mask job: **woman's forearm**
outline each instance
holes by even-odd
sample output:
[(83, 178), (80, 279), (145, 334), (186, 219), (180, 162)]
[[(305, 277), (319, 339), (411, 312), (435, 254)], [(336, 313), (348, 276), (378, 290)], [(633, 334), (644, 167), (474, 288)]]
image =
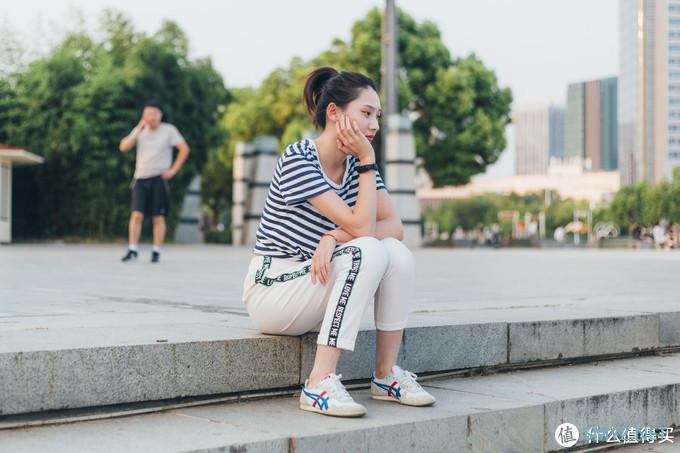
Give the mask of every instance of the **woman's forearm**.
[[(372, 236), (378, 239), (383, 239), (388, 237), (392, 237), (399, 240), (403, 240), (403, 227), (401, 221), (398, 217), (392, 217), (382, 220), (376, 221), (375, 234)], [(339, 243), (345, 243), (350, 241), (356, 237), (339, 228), (331, 232)]]
[(354, 236), (340, 228), (333, 230), (330, 232), (335, 238), (337, 243), (345, 243), (350, 241), (355, 238)]
[(375, 172), (371, 171), (359, 175), (359, 192), (353, 212), (361, 226), (357, 230), (362, 232), (361, 235), (370, 236), (374, 235), (376, 223), (376, 211), (377, 207), (376, 184)]
[(377, 221), (376, 223), (375, 236), (378, 239), (384, 239), (390, 237), (394, 238), (398, 240), (403, 240), (403, 227), (400, 218), (396, 217), (391, 217), (386, 219)]

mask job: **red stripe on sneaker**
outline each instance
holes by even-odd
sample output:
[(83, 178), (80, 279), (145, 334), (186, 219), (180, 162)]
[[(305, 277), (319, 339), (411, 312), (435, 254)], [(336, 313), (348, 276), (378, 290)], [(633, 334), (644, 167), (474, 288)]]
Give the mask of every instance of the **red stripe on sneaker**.
[[(323, 397), (327, 394), (327, 391), (323, 390), (325, 391), (321, 392), (320, 396)], [(316, 407), (317, 401), (316, 399), (313, 404), (313, 407)]]

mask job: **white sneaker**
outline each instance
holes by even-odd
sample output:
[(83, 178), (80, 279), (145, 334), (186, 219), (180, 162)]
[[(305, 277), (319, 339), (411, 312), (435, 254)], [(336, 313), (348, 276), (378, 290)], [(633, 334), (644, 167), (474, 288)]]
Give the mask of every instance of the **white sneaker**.
[(316, 387), (309, 387), (309, 381), (306, 380), (300, 396), (300, 409), (307, 411), (320, 413), (326, 415), (344, 417), (359, 417), (366, 414), (366, 409), (363, 405), (356, 403), (346, 390), (340, 380), (342, 376), (330, 373), (320, 381)]
[(371, 393), (373, 399), (392, 401), (411, 406), (428, 406), (435, 403), (435, 398), (421, 387), (416, 380), (418, 376), (413, 373), (409, 372), (395, 365), (389, 373), (382, 379), (376, 378), (374, 373), (371, 385)]

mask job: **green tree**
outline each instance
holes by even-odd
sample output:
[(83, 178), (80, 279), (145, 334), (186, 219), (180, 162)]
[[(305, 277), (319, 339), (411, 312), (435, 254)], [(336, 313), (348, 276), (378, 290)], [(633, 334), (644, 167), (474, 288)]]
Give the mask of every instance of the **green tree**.
[[(414, 127), (418, 153), (435, 186), (468, 183), (471, 176), (483, 172), (487, 166), (497, 160), (505, 146), (504, 128), (510, 121), (509, 115), (512, 96), (510, 88), (499, 88), (494, 72), (486, 68), (474, 54), (452, 60), (449, 51), (443, 43), (439, 29), (433, 22), (427, 21), (419, 24), (403, 10), (398, 9), (398, 63), (399, 67), (398, 92), (400, 110), (409, 110), (417, 115)], [(345, 63), (347, 67), (367, 73), (380, 84), (381, 80), (381, 11), (376, 8), (354, 25), (348, 50), (337, 42), (332, 52), (322, 55), (321, 61)]]
[(643, 215), (643, 193), (647, 191), (648, 183), (638, 183), (640, 184), (623, 186), (615, 195), (610, 205), (611, 217), (616, 223), (627, 228), (631, 223), (643, 224), (644, 220)]
[(509, 122), (510, 105), (512, 97), (509, 89), (499, 89), (494, 73), (484, 67), (480, 60), (473, 55), (458, 60), (453, 66), (437, 71), (436, 80), (426, 88), (425, 108), (414, 124), (416, 134), (418, 154), (423, 158), (423, 164), (435, 186), (467, 183), (472, 175), (483, 172), (489, 164), (496, 162), (505, 146), (505, 128)]
[(31, 180), (18, 182), (31, 190), (22, 190), (16, 205), (20, 223), (18, 233), (45, 236), (75, 236), (101, 238), (124, 235), (129, 214), (130, 183), (134, 169), (134, 154), (120, 154), (117, 144), (138, 121), (142, 102), (152, 98), (164, 104), (165, 120), (176, 125), (190, 144), (192, 152), (186, 165), (173, 181), (171, 214), (169, 220), (171, 231), (179, 216), (179, 209), (188, 184), (224, 140), (219, 124), (222, 106), (230, 99), (221, 78), (207, 59), (191, 61), (188, 57), (187, 38), (175, 23), (167, 22), (152, 36), (135, 32), (129, 20), (116, 12), (107, 12), (100, 23), (104, 36), (98, 40), (84, 33), (70, 33), (53, 51), (32, 63), (23, 71), (6, 77), (0, 85), (0, 137), (14, 145), (21, 146), (44, 156), (45, 163), (18, 176)]
[(673, 177), (670, 183), (669, 192), (668, 190), (669, 203), (667, 216), (670, 222), (680, 224), (680, 167), (676, 167), (673, 172)]
[(671, 192), (671, 185), (666, 180), (662, 180), (654, 186), (644, 186), (642, 197), (642, 220), (644, 224), (652, 225), (656, 225), (663, 219), (668, 218), (670, 210), (671, 200), (670, 196)]
[[(414, 124), (417, 151), (436, 186), (467, 183), (472, 175), (483, 172), (488, 165), (496, 161), (505, 145), (504, 130), (508, 122), (512, 96), (509, 88), (499, 88), (495, 75), (474, 55), (452, 60), (436, 25), (428, 21), (418, 23), (402, 10), (398, 10), (398, 53), (399, 65), (398, 92), (400, 109), (414, 112), (417, 118)], [(232, 153), (236, 141), (249, 140), (259, 135), (272, 135), (281, 138), (281, 147), (299, 138), (302, 132), (312, 127), (301, 99), (304, 78), (315, 67), (329, 65), (343, 69), (361, 71), (380, 83), (381, 47), (381, 11), (375, 7), (365, 17), (354, 24), (349, 43), (336, 38), (328, 49), (309, 61), (294, 58), (288, 67), (276, 69), (256, 88), (240, 90), (227, 110), (223, 123), (229, 135), (224, 153)]]
[(550, 236), (556, 227), (565, 225), (573, 220), (574, 210), (588, 209), (588, 202), (583, 200), (561, 199), (556, 193), (550, 206), (545, 207), (545, 194), (541, 192), (522, 195), (512, 193), (508, 195), (494, 194), (481, 195), (459, 200), (451, 200), (443, 202), (440, 206), (434, 209), (427, 209), (424, 213), (425, 220), (438, 223), (440, 231), (450, 233), (459, 225), (466, 230), (471, 230), (480, 224), (487, 225), (494, 223), (499, 223), (498, 216), (499, 211), (518, 211), (522, 219), (526, 211), (534, 215), (544, 211), (546, 218), (546, 233)]

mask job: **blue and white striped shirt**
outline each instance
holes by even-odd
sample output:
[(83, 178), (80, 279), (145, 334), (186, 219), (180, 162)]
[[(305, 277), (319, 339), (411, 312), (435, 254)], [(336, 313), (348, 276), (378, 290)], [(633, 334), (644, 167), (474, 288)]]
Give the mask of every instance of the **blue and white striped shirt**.
[[(356, 169), (359, 164), (358, 158), (347, 156), (346, 169), (342, 182), (339, 186), (323, 173), (315, 145), (312, 140), (305, 139), (289, 145), (277, 163), (257, 232), (254, 253), (258, 254), (304, 261), (312, 257), (323, 234), (338, 227), (321, 213), (307, 200), (328, 190), (334, 190), (350, 207), (354, 207), (359, 193), (359, 174)], [(376, 189), (385, 189), (384, 183), (376, 171)]]

